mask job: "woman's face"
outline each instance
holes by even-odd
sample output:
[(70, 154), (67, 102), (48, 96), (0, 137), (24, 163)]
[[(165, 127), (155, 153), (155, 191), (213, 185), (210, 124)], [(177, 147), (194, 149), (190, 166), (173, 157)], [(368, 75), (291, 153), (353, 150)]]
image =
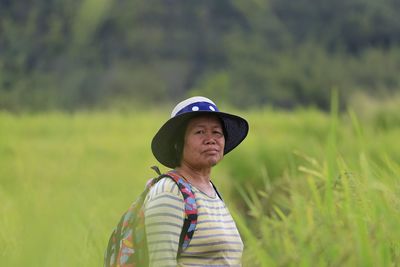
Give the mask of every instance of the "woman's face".
[(204, 115), (206, 116), (202, 116), (196, 117), (190, 120), (187, 126), (184, 138), (184, 143), (182, 161), (181, 163), (196, 169), (209, 168), (217, 164), (223, 157), (225, 140), (221, 123), (217, 117)]

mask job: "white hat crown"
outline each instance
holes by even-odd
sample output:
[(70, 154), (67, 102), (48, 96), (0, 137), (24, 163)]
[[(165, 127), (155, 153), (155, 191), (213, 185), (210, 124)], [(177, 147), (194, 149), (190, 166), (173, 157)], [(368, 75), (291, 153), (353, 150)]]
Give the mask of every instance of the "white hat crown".
[(216, 111), (218, 110), (214, 102), (211, 100), (205, 97), (200, 96), (196, 96), (187, 99), (177, 104), (174, 109), (173, 109), (171, 114), (171, 118), (175, 117), (179, 112), (190, 106), (192, 106), (192, 111), (205, 111), (200, 109), (199, 107), (194, 105), (194, 104), (199, 103), (207, 103), (211, 104), (208, 107), (208, 111)]

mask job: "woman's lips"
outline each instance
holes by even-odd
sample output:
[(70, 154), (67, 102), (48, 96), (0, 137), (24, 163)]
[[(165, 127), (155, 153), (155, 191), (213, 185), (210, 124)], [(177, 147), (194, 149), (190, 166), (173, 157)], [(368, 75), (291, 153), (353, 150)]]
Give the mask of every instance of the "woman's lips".
[(218, 154), (219, 153), (219, 149), (214, 148), (210, 149), (212, 148), (208, 149), (207, 149), (203, 151), (203, 153), (208, 154)]

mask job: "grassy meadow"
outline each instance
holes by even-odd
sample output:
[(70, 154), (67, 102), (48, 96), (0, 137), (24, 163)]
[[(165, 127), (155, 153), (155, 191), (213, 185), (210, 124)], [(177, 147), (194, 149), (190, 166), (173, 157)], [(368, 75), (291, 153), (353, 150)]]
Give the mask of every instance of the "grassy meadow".
[[(338, 115), (334, 107), (331, 115), (310, 109), (291, 112), (275, 111), (270, 109), (240, 112), (250, 123), (250, 133), (244, 143), (226, 157), (214, 170), (214, 180), (235, 217), (245, 243), (244, 266), (400, 266), (400, 117), (397, 106), (366, 112), (344, 112)], [(147, 179), (156, 174), (149, 167), (157, 164), (150, 151), (150, 142), (157, 129), (167, 118), (169, 113), (160, 111), (146, 112), (81, 112), (69, 114), (53, 112), (45, 114), (20, 114), (0, 113), (0, 257), (1, 266), (101, 266), (105, 247), (110, 233), (122, 214), (143, 188)]]

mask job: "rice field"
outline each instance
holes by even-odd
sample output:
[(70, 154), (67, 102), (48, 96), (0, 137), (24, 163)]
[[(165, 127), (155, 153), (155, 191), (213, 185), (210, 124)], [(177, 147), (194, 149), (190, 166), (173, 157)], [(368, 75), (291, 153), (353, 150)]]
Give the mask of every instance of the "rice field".
[[(396, 109), (368, 114), (350, 111), (338, 114), (334, 107), (330, 115), (311, 109), (286, 112), (269, 109), (240, 112), (250, 123), (250, 133), (244, 143), (226, 157), (214, 170), (214, 183), (218, 186), (235, 218), (245, 243), (244, 266), (400, 266), (400, 181), (400, 118)], [(120, 216), (143, 188), (147, 179), (156, 175), (149, 167), (157, 164), (150, 151), (150, 142), (157, 129), (168, 118), (168, 112), (158, 111), (146, 112), (130, 111), (24, 114), (0, 113), (0, 255), (1, 266), (101, 266), (108, 237)]]

